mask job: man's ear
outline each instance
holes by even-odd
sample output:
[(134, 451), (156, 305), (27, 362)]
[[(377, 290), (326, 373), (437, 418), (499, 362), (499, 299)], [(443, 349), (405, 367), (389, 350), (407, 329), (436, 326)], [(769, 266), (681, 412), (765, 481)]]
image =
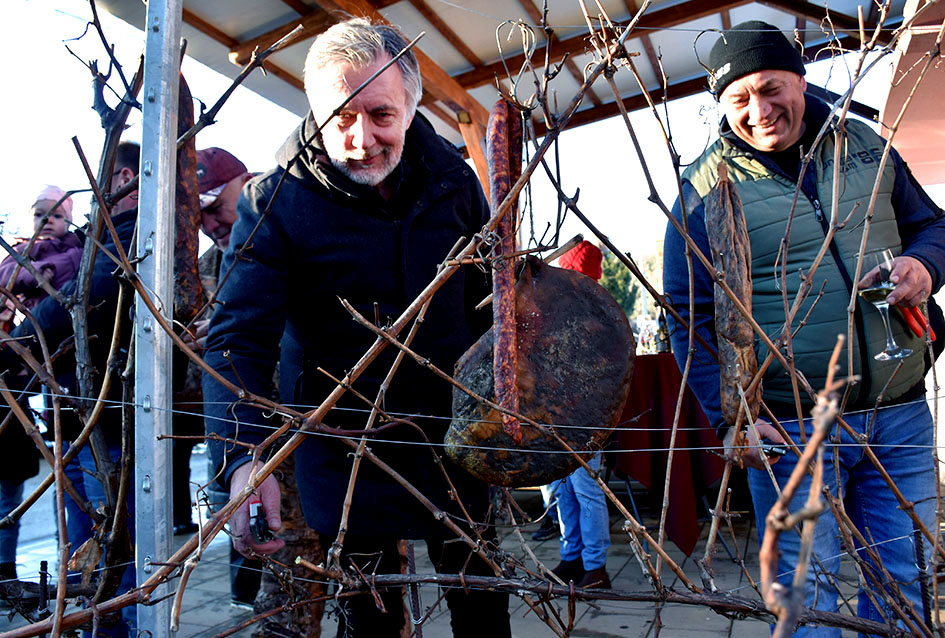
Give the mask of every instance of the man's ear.
[(239, 179), (240, 179), (240, 187), (242, 187), (247, 182), (254, 177), (254, 174), (252, 173), (247, 172), (247, 173), (242, 174)]
[(134, 179), (135, 175), (134, 171), (128, 167), (123, 167), (119, 172), (119, 176), (120, 186), (123, 186), (128, 183)]

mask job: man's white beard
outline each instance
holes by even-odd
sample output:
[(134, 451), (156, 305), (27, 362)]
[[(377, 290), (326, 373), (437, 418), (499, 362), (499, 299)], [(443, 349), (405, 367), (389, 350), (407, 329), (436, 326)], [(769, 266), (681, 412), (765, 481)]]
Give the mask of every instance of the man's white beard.
[(354, 182), (363, 185), (375, 187), (382, 183), (393, 171), (400, 161), (403, 148), (395, 151), (392, 146), (386, 146), (381, 152), (383, 163), (377, 166), (366, 168), (361, 167), (354, 169), (349, 165), (348, 160), (331, 158), (332, 165)]

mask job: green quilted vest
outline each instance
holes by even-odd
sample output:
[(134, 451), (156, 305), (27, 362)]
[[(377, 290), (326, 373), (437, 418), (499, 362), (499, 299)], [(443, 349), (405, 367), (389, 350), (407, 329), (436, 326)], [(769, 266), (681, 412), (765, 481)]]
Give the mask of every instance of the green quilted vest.
[[(839, 221), (853, 215), (834, 237), (835, 250), (827, 250), (813, 278), (813, 286), (792, 324), (795, 364), (816, 392), (824, 386), (829, 359), (838, 334), (848, 335), (838, 374), (846, 376), (852, 350), (852, 374), (862, 375), (862, 365), (868, 366), (868, 376), (854, 387), (848, 407), (870, 407), (888, 382), (883, 401), (898, 398), (924, 376), (924, 340), (914, 336), (900, 319), (896, 310), (890, 310), (894, 335), (899, 344), (916, 352), (905, 360), (901, 371), (889, 382), (898, 362), (875, 361), (872, 356), (885, 349), (885, 335), (880, 314), (870, 303), (856, 299), (865, 334), (860, 335), (855, 320), (849, 334), (847, 308), (852, 294), (835, 260), (838, 255), (852, 280), (871, 192), (883, 150), (882, 140), (862, 122), (846, 121), (846, 146), (841, 153)], [(771, 171), (749, 153), (720, 138), (683, 174), (703, 199), (716, 183), (718, 163), (724, 160), (743, 204), (752, 252), (753, 316), (772, 341), (781, 333), (786, 316), (780, 288), (781, 264), (778, 257), (795, 193), (795, 183)], [(827, 132), (807, 170), (814, 171), (817, 185), (817, 202), (800, 193), (791, 227), (787, 261), (788, 306), (792, 305), (801, 283), (801, 273), (807, 273), (825, 239), (825, 227), (817, 217), (822, 214), (829, 223), (835, 145), (832, 132)], [(901, 244), (891, 200), (895, 169), (887, 161), (870, 227), (867, 251), (890, 247), (895, 255), (901, 254)], [(793, 404), (791, 381), (783, 366), (775, 359), (764, 376), (764, 400), (770, 403)], [(754, 337), (760, 365), (769, 349)], [(812, 404), (802, 389), (801, 397), (805, 406)], [(865, 341), (867, 353), (861, 355), (861, 344)]]

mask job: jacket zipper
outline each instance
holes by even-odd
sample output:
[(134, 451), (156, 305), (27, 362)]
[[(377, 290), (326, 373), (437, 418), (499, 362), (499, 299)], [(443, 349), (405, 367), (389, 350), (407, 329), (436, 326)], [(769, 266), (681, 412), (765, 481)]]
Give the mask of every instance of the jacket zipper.
[(396, 218), (393, 222), (393, 228), (395, 239), (395, 260), (396, 266), (394, 276), (395, 274), (396, 297), (401, 310), (406, 307), (406, 272), (403, 221)]

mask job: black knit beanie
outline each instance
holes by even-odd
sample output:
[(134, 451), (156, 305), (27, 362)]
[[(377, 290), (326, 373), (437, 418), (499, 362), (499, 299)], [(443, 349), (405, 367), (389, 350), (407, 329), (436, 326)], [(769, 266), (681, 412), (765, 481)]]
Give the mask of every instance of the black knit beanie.
[(753, 20), (741, 23), (724, 32), (712, 47), (709, 55), (710, 85), (717, 100), (728, 85), (742, 76), (762, 70), (786, 70), (805, 76), (805, 68), (800, 54), (777, 28), (763, 21)]

